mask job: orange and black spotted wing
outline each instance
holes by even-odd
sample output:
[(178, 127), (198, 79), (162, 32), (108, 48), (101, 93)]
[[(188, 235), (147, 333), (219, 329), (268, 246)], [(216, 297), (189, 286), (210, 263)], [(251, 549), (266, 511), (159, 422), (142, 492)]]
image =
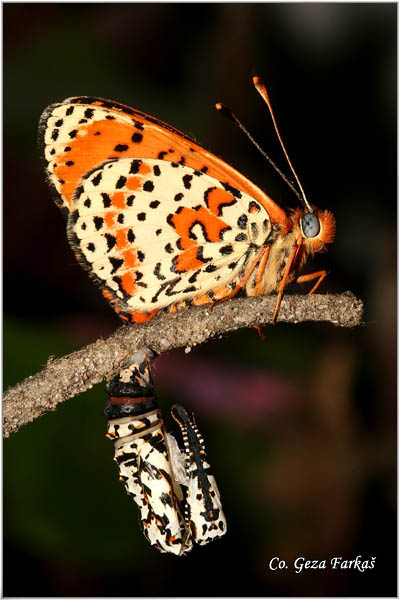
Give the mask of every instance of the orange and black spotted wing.
[(120, 315), (132, 321), (145, 321), (165, 307), (174, 307), (186, 302), (201, 304), (226, 297), (237, 286), (270, 233), (272, 222), (285, 223), (286, 215), (269, 197), (237, 171), (201, 147), (192, 139), (168, 125), (141, 112), (119, 104), (95, 98), (78, 97), (50, 106), (42, 115), (40, 127), (46, 170), (49, 182), (67, 216), (69, 240), (78, 258), (102, 288), (104, 294)]

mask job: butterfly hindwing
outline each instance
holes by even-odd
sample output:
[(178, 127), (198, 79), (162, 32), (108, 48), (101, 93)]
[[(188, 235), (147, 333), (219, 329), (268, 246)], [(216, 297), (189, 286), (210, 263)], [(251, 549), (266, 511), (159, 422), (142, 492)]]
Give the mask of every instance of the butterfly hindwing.
[(155, 310), (220, 289), (227, 294), (241, 277), (270, 231), (270, 221), (264, 208), (245, 193), (228, 190), (222, 183), (208, 175), (183, 165), (155, 159), (136, 159), (120, 158), (107, 161), (83, 177), (71, 200), (68, 224), (69, 239), (79, 258), (97, 280), (113, 296), (123, 312), (142, 312)]

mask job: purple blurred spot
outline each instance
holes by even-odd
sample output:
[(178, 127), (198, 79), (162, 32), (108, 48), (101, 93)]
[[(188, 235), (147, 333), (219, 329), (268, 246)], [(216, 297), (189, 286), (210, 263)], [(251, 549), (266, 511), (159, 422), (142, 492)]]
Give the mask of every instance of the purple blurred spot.
[(246, 368), (232, 362), (204, 358), (199, 356), (188, 356), (179, 351), (161, 355), (157, 360), (153, 373), (156, 384), (179, 398), (197, 413), (211, 418), (238, 420), (243, 426), (261, 421), (264, 428), (266, 421), (276, 421), (276, 417), (283, 416), (294, 402), (297, 394), (293, 383), (289, 383), (276, 375), (268, 375), (262, 370)]

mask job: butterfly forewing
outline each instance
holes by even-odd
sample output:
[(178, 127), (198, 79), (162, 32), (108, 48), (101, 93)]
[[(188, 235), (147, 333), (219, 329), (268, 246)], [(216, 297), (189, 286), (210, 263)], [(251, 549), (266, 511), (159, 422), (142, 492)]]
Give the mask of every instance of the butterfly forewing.
[(39, 129), (49, 181), (60, 195), (62, 205), (69, 208), (72, 196), (80, 179), (94, 167), (111, 158), (151, 158), (184, 164), (196, 170), (207, 173), (212, 177), (232, 187), (248, 194), (258, 201), (278, 219), (285, 221), (285, 213), (263, 192), (243, 175), (226, 163), (197, 144), (194, 140), (165, 123), (142, 112), (117, 103), (97, 98), (77, 97), (68, 99), (61, 103), (52, 105), (45, 110), (41, 118)]

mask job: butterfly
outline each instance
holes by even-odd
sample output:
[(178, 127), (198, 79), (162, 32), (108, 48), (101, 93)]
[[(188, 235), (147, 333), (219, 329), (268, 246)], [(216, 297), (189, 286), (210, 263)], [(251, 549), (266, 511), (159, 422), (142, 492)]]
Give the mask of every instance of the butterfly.
[[(73, 97), (48, 107), (41, 116), (39, 127), (45, 170), (56, 201), (66, 216), (68, 238), (78, 260), (100, 286), (102, 293), (122, 319), (131, 323), (147, 321), (163, 310), (174, 311), (182, 307), (195, 306), (227, 300), (241, 291), (250, 296), (278, 292), (273, 321), (277, 318), (285, 286), (294, 279), (309, 255), (322, 251), (335, 237), (335, 220), (332, 212), (319, 210), (309, 204), (281, 140), (266, 89), (259, 77), (253, 77), (255, 87), (268, 105), (278, 137), (299, 187), (303, 207), (287, 213), (264, 192), (231, 166), (199, 145), (196, 141), (169, 125), (140, 111), (112, 101), (91, 97)], [(326, 270), (296, 277), (298, 282), (318, 279), (310, 293), (314, 292), (326, 275)], [(236, 116), (220, 103), (216, 109), (237, 121)]]

